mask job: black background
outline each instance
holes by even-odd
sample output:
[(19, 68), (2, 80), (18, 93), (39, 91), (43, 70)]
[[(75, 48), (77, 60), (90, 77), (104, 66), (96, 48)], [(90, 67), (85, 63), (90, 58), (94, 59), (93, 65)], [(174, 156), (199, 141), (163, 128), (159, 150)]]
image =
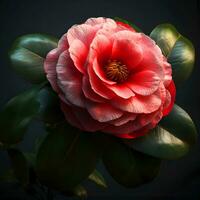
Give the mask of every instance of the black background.
[[(111, 17), (117, 16), (131, 21), (141, 28), (148, 35), (156, 25), (162, 23), (172, 23), (181, 33), (192, 41), (196, 50), (196, 60), (194, 72), (191, 78), (180, 88), (178, 88), (176, 103), (185, 109), (193, 118), (199, 131), (200, 125), (200, 82), (199, 39), (200, 35), (199, 18), (199, 2), (195, 0), (164, 0), (160, 1), (154, 0), (123, 0), (79, 1), (73, 0), (35, 1), (23, 0), (19, 1), (15, 0), (0, 0), (0, 25), (1, 29), (0, 34), (0, 103), (1, 107), (13, 96), (31, 86), (15, 74), (9, 67), (7, 57), (7, 53), (11, 45), (15, 38), (21, 35), (31, 33), (47, 33), (59, 37), (66, 32), (68, 28), (74, 24), (84, 22), (87, 18), (100, 16)], [(108, 181), (109, 189), (104, 191), (95, 188), (89, 184), (89, 199), (186, 199), (200, 199), (200, 142), (192, 148), (188, 155), (181, 159), (174, 161), (164, 161), (159, 176), (151, 183), (135, 189), (126, 189), (118, 185), (108, 174), (102, 165), (99, 166)], [(7, 199), (10, 195), (16, 200), (18, 195), (20, 199), (27, 199), (18, 188), (18, 186), (0, 185), (0, 199)], [(40, 135), (41, 130), (41, 126), (33, 123), (20, 149), (31, 150), (32, 143), (36, 135)], [(0, 152), (0, 169), (1, 171), (7, 167), (9, 163), (5, 153)], [(58, 199), (66, 199), (63, 197), (58, 197)]]

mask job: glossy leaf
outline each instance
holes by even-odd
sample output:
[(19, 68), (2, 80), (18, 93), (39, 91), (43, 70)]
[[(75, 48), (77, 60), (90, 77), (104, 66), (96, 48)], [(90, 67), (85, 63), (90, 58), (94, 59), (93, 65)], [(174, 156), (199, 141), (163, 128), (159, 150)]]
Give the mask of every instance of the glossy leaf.
[(130, 148), (124, 144), (120, 141), (113, 139), (103, 157), (103, 161), (106, 167), (106, 168), (112, 177), (120, 184), (126, 187), (131, 187), (129, 188), (135, 187), (148, 182), (152, 180), (155, 177), (159, 170), (161, 161), (158, 159), (147, 155), (136, 151)]
[(100, 172), (95, 169), (94, 172), (91, 173), (88, 178), (89, 180), (95, 183), (99, 186), (105, 188), (107, 188), (107, 186), (106, 182), (104, 178), (101, 174)]
[(179, 85), (187, 79), (188, 79), (192, 72), (194, 64), (195, 56), (195, 51), (193, 46), (191, 42), (180, 34), (176, 29), (175, 27), (169, 24), (160, 24), (162, 25), (158, 25), (151, 33), (150, 36), (157, 44), (161, 49), (163, 53), (167, 58), (168, 62), (171, 63), (173, 71), (173, 78), (175, 82), (176, 85)]
[(18, 95), (10, 100), (3, 109), (0, 113), (0, 140), (2, 144), (9, 145), (19, 143), (23, 138), (28, 126), (33, 118), (37, 113), (39, 109), (40, 105), (36, 98), (39, 90), (39, 87), (35, 87), (31, 89)]
[(136, 31), (138, 32), (142, 32), (140, 28), (139, 28), (134, 24), (124, 19), (117, 17), (115, 17), (114, 20), (117, 21), (122, 22), (129, 25), (130, 26)]
[(12, 164), (12, 168), (15, 176), (20, 183), (25, 186), (28, 184), (29, 180), (29, 168), (28, 163), (26, 159), (26, 158), (22, 152), (16, 149), (8, 149), (7, 151)]
[(9, 57), (12, 68), (20, 75), (25, 79), (33, 83), (40, 83), (46, 80), (46, 77), (43, 68), (44, 59), (49, 51), (57, 47), (57, 42), (59, 41), (55, 38), (51, 36), (43, 34), (30, 34), (19, 37), (16, 41), (15, 41), (9, 54)]
[(95, 168), (96, 164), (100, 157), (102, 152), (102, 145), (101, 136), (96, 133), (83, 133), (77, 129), (71, 127), (67, 125), (67, 122), (62, 124), (58, 124), (53, 127), (49, 126), (47, 130), (49, 133), (41, 145), (38, 152), (36, 164), (37, 172), (40, 180), (47, 185), (54, 188), (64, 191), (72, 189), (88, 177)]
[(134, 149), (153, 156), (164, 159), (176, 159), (181, 157), (185, 155), (189, 150), (190, 145), (196, 141), (196, 130), (192, 120), (186, 112), (176, 105), (175, 105), (172, 111), (168, 116), (163, 119), (159, 125), (144, 136), (131, 140), (123, 140), (126, 144)]
[(186, 111), (185, 111), (179, 106), (175, 104), (172, 110), (169, 115), (165, 117), (161, 120), (160, 125), (171, 133), (176, 137), (191, 145), (193, 145), (197, 140), (197, 131), (194, 123), (191, 118)]
[(38, 118), (42, 120), (46, 123), (56, 123), (60, 122), (64, 120), (65, 121), (63, 114), (60, 108), (60, 101), (57, 94), (49, 87), (43, 87), (45, 88), (41, 89), (38, 95), (38, 100), (40, 104), (40, 109), (38, 113)]

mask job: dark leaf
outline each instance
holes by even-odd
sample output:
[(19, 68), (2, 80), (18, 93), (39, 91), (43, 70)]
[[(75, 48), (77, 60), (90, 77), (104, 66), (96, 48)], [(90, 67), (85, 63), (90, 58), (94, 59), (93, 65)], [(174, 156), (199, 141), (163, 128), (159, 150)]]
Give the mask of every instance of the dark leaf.
[(15, 41), (9, 54), (9, 58), (11, 63), (12, 68), (20, 75), (25, 79), (33, 83), (40, 83), (46, 80), (46, 78), (43, 67), (44, 60), (48, 52), (53, 49), (57, 47), (57, 42), (59, 41), (55, 38), (51, 36), (43, 34), (30, 34), (19, 37), (16, 41)]
[(8, 149), (7, 151), (10, 158), (12, 164), (12, 168), (15, 176), (23, 186), (26, 186), (29, 182), (29, 166), (27, 161), (26, 158), (22, 152), (16, 149)]
[(39, 119), (43, 120), (46, 123), (52, 124), (53, 123), (57, 123), (62, 121), (65, 120), (62, 112), (60, 108), (60, 101), (57, 94), (49, 87), (45, 87), (41, 89), (38, 95), (38, 100), (40, 104), (40, 108), (38, 114)]
[(33, 118), (37, 113), (39, 109), (40, 106), (38, 101), (37, 100), (37, 95), (40, 88), (39, 87), (35, 87), (31, 89), (18, 95), (10, 100), (3, 109), (0, 113), (0, 140), (2, 144), (9, 145), (19, 143), (23, 138), (28, 126)]
[(65, 123), (54, 125), (56, 126), (49, 126), (47, 130), (49, 133), (41, 145), (38, 152), (36, 165), (37, 169), (37, 173), (40, 180), (48, 186), (64, 191), (68, 189), (72, 189), (79, 184), (88, 177), (91, 172), (95, 169), (97, 161), (98, 161), (101, 155), (103, 150), (102, 143), (102, 138), (100, 134), (94, 133), (84, 133), (77, 129), (71, 127)]
[(103, 157), (103, 161), (106, 167), (106, 168), (112, 177), (120, 184), (126, 187), (131, 187), (129, 188), (135, 187), (148, 182), (152, 180), (157, 174), (159, 170), (161, 161), (158, 159), (147, 155), (136, 151), (130, 148), (118, 140), (112, 139), (112, 140), (108, 148)]

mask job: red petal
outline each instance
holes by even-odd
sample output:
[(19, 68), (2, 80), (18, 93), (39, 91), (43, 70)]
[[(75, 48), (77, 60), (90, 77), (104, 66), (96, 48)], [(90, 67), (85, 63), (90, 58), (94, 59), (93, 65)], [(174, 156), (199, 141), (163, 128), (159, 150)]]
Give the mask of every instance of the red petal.
[[(121, 36), (124, 31), (122, 31), (115, 34), (113, 45), (112, 54), (111, 59), (115, 59), (120, 61), (124, 64), (131, 70), (141, 62), (142, 58), (142, 51), (139, 45), (133, 40), (129, 39), (129, 37), (122, 39)], [(135, 35), (135, 33), (128, 31), (126, 32), (129, 32), (128, 36), (131, 34)]]
[(134, 28), (128, 24), (120, 21), (116, 21), (117, 25), (119, 25), (124, 27), (134, 32), (136, 32)]
[(70, 56), (73, 61), (75, 66), (80, 72), (84, 74), (86, 70), (85, 67), (86, 60), (88, 55), (88, 48), (82, 41), (75, 39), (74, 39), (70, 46), (69, 50)]
[(175, 101), (176, 93), (176, 89), (173, 79), (167, 88), (168, 92), (169, 91), (171, 95), (171, 102), (168, 107), (163, 110), (163, 116), (164, 116), (168, 115), (171, 111), (173, 107)]
[(105, 99), (103, 98), (93, 91), (89, 82), (88, 78), (84, 77), (83, 76), (82, 83), (82, 89), (85, 96), (87, 98), (95, 102), (101, 103), (105, 102)]
[(155, 92), (158, 88), (160, 83), (160, 79), (155, 72), (147, 70), (139, 72), (138, 72), (132, 75), (127, 83), (128, 86), (136, 93), (142, 95), (149, 95)]

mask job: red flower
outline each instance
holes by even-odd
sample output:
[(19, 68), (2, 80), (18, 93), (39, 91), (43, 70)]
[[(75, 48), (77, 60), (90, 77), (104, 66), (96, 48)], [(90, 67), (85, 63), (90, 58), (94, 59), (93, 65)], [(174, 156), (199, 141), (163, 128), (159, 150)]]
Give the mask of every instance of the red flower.
[(122, 23), (117, 23), (111, 19), (107, 18), (90, 18), (84, 24), (72, 26), (68, 31), (60, 40), (57, 48), (48, 53), (44, 66), (49, 81), (54, 89), (58, 94), (61, 100), (61, 107), (65, 115), (67, 121), (76, 127), (88, 131), (100, 131), (112, 134), (119, 137), (126, 138), (133, 138), (144, 134), (155, 126), (163, 116), (169, 113), (174, 103), (175, 93), (175, 88), (171, 75), (172, 71), (171, 66), (163, 55), (160, 49), (152, 39), (142, 33), (138, 33), (131, 27)]

